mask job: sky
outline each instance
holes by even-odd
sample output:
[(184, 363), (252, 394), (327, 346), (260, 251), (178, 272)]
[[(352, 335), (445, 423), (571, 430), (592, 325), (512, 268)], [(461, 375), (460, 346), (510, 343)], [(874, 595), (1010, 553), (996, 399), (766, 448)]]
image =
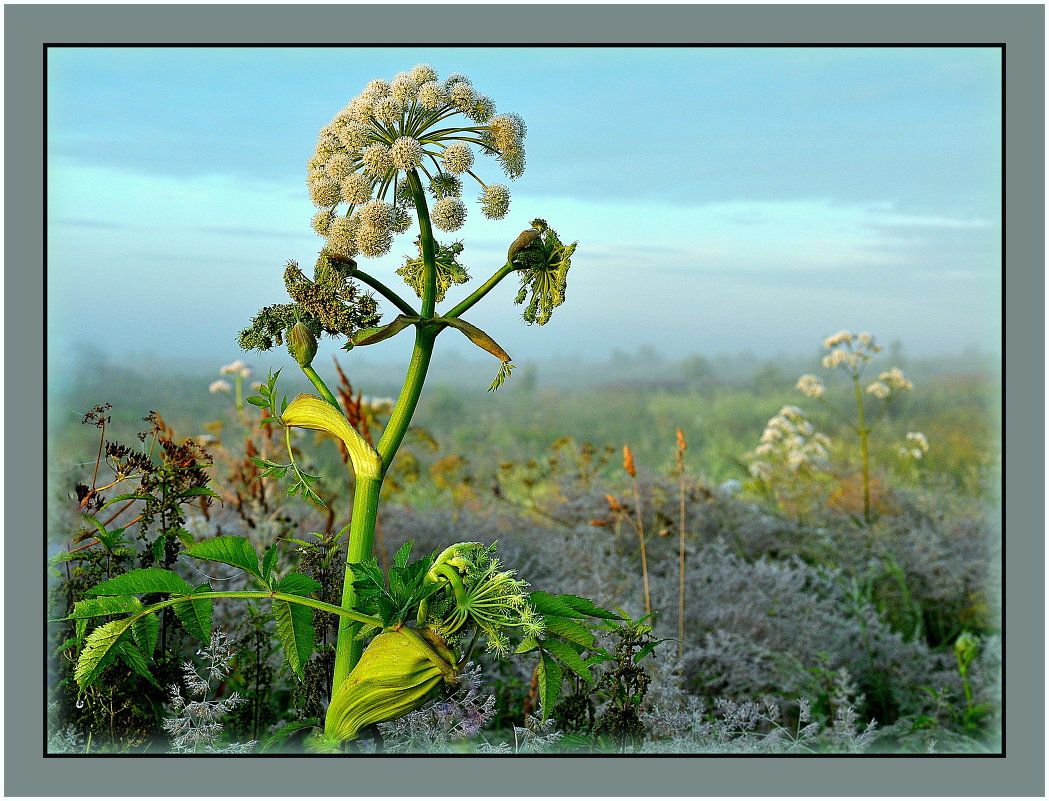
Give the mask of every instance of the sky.
[[(485, 221), (467, 192), (468, 222), (447, 239), (461, 239), (473, 283), (449, 292), (449, 307), (502, 265), (507, 245), (537, 216), (548, 220), (565, 241), (578, 241), (564, 303), (543, 328), (523, 323), (512, 276), (467, 315), (521, 362), (566, 356), (600, 359), (649, 344), (666, 356), (751, 352), (761, 356), (815, 352), (824, 338), (840, 330), (867, 331), (917, 357), (968, 349), (1001, 352), (1001, 74), (998, 48), (702, 48), (220, 48), (51, 48), (47, 52), (48, 346), (53, 367), (73, 359), (84, 344), (112, 359), (198, 357), (224, 364), (242, 356), (234, 338), (260, 307), (287, 300), (280, 275), (291, 258), (309, 271), (323, 242), (313, 232), (304, 170), (320, 128), (373, 78), (388, 79), (420, 62), (432, 64), (442, 78), (461, 71), (504, 112), (515, 111), (527, 121), (527, 166), (521, 178), (507, 182), (494, 159), (477, 158), (484, 180), (508, 183), (513, 200), (504, 221)], [(415, 236), (399, 236), (389, 256), (359, 260), (362, 267), (392, 285)], [(408, 335), (372, 347), (372, 359), (400, 359), (411, 349)], [(472, 356), (468, 342), (438, 343)]]

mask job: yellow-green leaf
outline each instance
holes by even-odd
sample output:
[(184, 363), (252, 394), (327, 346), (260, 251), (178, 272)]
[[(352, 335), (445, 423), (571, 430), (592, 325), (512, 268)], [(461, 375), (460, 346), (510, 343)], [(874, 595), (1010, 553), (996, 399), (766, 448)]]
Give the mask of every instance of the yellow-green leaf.
[(314, 395), (300, 394), (287, 407), (281, 416), (285, 424), (296, 427), (324, 431), (338, 438), (346, 445), (353, 467), (355, 475), (361, 478), (379, 478), (381, 463), (379, 455), (349, 423), (343, 415), (326, 401)]

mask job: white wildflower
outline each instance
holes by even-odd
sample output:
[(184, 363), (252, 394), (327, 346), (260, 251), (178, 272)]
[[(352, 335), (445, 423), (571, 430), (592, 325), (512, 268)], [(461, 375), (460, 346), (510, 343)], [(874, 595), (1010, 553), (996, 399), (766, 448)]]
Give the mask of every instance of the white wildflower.
[(869, 393), (880, 399), (885, 400), (891, 395), (892, 389), (888, 384), (883, 381), (876, 381), (867, 386), (866, 391)]
[(850, 343), (855, 339), (849, 331), (843, 330), (825, 339), (823, 343), (824, 348), (830, 349), (842, 344)]
[(480, 198), (482, 206), (482, 212), (487, 219), (503, 219), (508, 211), (510, 199), (509, 189), (505, 185), (499, 184), (491, 184), (485, 188)]
[(417, 168), (422, 161), (423, 155), (422, 145), (415, 138), (403, 136), (395, 140), (390, 150), (390, 155), (394, 166), (405, 171)]
[(433, 224), (441, 230), (451, 232), (459, 229), (464, 224), (466, 217), (466, 207), (459, 198), (447, 197), (439, 200), (433, 205), (432, 214)]
[(232, 389), (231, 385), (226, 381), (221, 379), (213, 382), (209, 385), (209, 391), (212, 395), (220, 392), (229, 393)]
[(470, 145), (465, 142), (454, 142), (446, 147), (442, 155), (445, 170), (452, 175), (458, 175), (470, 169), (474, 163), (474, 155)]
[(805, 374), (800, 377), (795, 388), (808, 397), (815, 398), (820, 398), (825, 394), (826, 388), (823, 380), (816, 376), (811, 374)]

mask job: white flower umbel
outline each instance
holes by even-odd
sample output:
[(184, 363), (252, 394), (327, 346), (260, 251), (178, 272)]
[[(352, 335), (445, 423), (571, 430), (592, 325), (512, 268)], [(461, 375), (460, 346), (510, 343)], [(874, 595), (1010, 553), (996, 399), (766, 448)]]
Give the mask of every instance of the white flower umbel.
[[(312, 202), (329, 216), (314, 215), (312, 228), (331, 242), (340, 241), (344, 255), (351, 249), (365, 256), (378, 256), (390, 251), (392, 234), (409, 230), (402, 213), (396, 212), (382, 225), (362, 217), (352, 237), (334, 221), (352, 217), (373, 201), (387, 201), (410, 212), (418, 199), (404, 189), (418, 176), (416, 187), (428, 187), (438, 200), (430, 210), (435, 227), (454, 232), (465, 223), (466, 207), (460, 199), (462, 187), (455, 175), (475, 179), (482, 188), (478, 200), (485, 218), (502, 220), (509, 206), (509, 189), (500, 183), (487, 184), (474, 172), (477, 153), (494, 157), (510, 179), (523, 173), (525, 124), (517, 114), (496, 114), (495, 101), (477, 90), (467, 76), (455, 73), (442, 82), (431, 65), (420, 64), (387, 80), (374, 79), (321, 129), (315, 150), (307, 164), (307, 179)], [(345, 248), (347, 238), (353, 240), (355, 248)]]

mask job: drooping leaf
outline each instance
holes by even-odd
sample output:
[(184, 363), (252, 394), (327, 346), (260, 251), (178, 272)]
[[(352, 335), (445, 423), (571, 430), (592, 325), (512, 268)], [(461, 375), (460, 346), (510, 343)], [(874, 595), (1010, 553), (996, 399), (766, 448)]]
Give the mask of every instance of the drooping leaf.
[(359, 330), (350, 340), (354, 346), (364, 346), (378, 343), (392, 337), (409, 326), (419, 322), (421, 318), (402, 315), (397, 316), (394, 320), (383, 326)]
[(309, 607), (279, 599), (273, 599), (272, 604), (277, 633), (289, 664), (293, 671), (303, 680), (303, 666), (308, 660), (314, 648), (315, 636), (313, 621), (313, 610)]
[(144, 494), (130, 494), (122, 494), (112, 498), (99, 508), (104, 509), (114, 504), (131, 500), (140, 500), (144, 501), (153, 500), (152, 496)]
[(141, 611), (142, 605), (139, 599), (133, 596), (101, 596), (103, 597), (85, 599), (75, 603), (72, 611), (64, 620), (84, 620), (94, 617), (127, 613)]
[(179, 493), (179, 498), (183, 498), (200, 496), (215, 497), (219, 497), (218, 493), (206, 487), (191, 487)]
[(156, 614), (147, 614), (139, 617), (131, 624), (132, 636), (146, 658), (152, 658), (157, 643), (160, 626), (160, 621)]
[(194, 598), (176, 602), (172, 607), (177, 617), (189, 633), (206, 644), (210, 642), (213, 604), (210, 598)]
[(282, 411), (282, 419), (286, 425), (314, 430), (324, 431), (342, 440), (350, 456), (355, 475), (359, 478), (378, 478), (382, 461), (375, 449), (350, 425), (345, 416), (326, 401), (314, 395), (300, 394)]
[(434, 322), (441, 322), (462, 332), (471, 342), (487, 352), (495, 356), (503, 362), (510, 362), (511, 358), (502, 347), (498, 345), (492, 337), (476, 326), (461, 319), (453, 317), (441, 317)]
[(276, 587), (277, 591), (296, 595), (307, 596), (311, 593), (320, 590), (322, 585), (313, 579), (301, 573), (293, 572), (283, 577)]
[(562, 676), (561, 667), (546, 653), (540, 650), (540, 660), (537, 673), (538, 687), (544, 721), (549, 716), (559, 696)]
[(594, 683), (594, 678), (587, 664), (577, 652), (564, 643), (557, 640), (548, 640), (543, 643), (543, 648), (567, 666), (571, 670), (589, 683)]
[(246, 538), (237, 536), (221, 536), (211, 538), (195, 544), (186, 551), (187, 555), (200, 559), (218, 562), (242, 569), (256, 577), (262, 579), (257, 552), (254, 547)]
[(88, 634), (74, 671), (74, 677), (81, 690), (93, 683), (114, 657), (114, 649), (119, 641), (129, 630), (135, 617), (127, 617), (117, 620), (111, 621), (95, 629)]
[(525, 638), (518, 646), (515, 650), (515, 653), (520, 654), (526, 653), (537, 648), (539, 644), (537, 640), (533, 638)]
[(134, 570), (98, 585), (87, 591), (87, 595), (95, 596), (104, 595), (128, 595), (150, 593), (189, 594), (192, 588), (182, 577), (172, 571), (159, 568), (143, 568)]

